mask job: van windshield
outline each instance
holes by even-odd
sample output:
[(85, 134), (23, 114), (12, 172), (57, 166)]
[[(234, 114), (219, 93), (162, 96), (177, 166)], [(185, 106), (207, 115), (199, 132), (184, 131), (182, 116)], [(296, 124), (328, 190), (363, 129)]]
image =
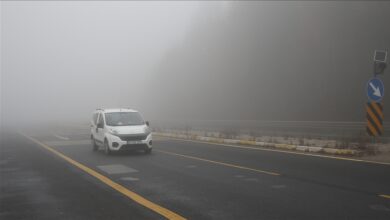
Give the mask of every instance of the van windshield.
[(144, 123), (144, 121), (141, 115), (137, 112), (113, 112), (111, 113), (105, 113), (106, 124), (109, 126), (120, 126), (139, 125), (143, 125)]

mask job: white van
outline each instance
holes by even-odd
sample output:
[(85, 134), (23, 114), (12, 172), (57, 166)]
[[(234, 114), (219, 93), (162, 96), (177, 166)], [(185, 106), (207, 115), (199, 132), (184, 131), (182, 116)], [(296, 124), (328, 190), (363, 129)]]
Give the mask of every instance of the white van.
[(152, 150), (152, 134), (149, 126), (149, 122), (144, 120), (140, 113), (138, 111), (130, 109), (98, 109), (93, 112), (91, 123), (91, 140), (94, 151), (98, 151), (99, 147), (103, 147), (105, 153), (109, 154), (114, 151), (127, 150), (143, 150), (146, 154), (150, 154)]

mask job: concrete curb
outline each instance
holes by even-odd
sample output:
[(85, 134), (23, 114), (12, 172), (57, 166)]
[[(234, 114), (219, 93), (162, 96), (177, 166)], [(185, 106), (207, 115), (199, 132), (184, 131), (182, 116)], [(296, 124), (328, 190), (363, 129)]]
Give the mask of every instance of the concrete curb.
[(233, 144), (248, 145), (266, 147), (279, 149), (286, 150), (293, 150), (303, 152), (318, 153), (322, 153), (334, 155), (355, 156), (359, 156), (363, 153), (361, 151), (349, 149), (340, 149), (321, 147), (308, 146), (304, 146), (289, 144), (284, 144), (270, 143), (253, 141), (249, 140), (227, 139), (212, 137), (199, 136), (194, 134), (190, 135), (180, 134), (175, 133), (157, 132), (153, 132), (153, 134), (159, 136), (176, 138), (180, 139), (195, 140), (216, 143)]

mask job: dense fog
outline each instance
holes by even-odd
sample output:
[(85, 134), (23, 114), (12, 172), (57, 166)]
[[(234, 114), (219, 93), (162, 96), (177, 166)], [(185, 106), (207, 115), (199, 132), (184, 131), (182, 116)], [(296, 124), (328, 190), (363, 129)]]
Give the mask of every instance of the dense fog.
[[(198, 2), (128, 1), (111, 2), (107, 1), (45, 2), (33, 1), (23, 2), (1, 1), (1, 111), (2, 123), (15, 123), (20, 124), (34, 122), (88, 121), (93, 110), (97, 108), (128, 107), (140, 110), (148, 120), (175, 120), (179, 119), (226, 120), (348, 121), (365, 121), (366, 83), (373, 73), (373, 59), (374, 49), (390, 49), (390, 2), (352, 1), (339, 2), (333, 1), (272, 2), (256, 1), (241, 2), (205, 1)], [(384, 96), (384, 117), (390, 114), (389, 96)], [(385, 84), (390, 83), (389, 70), (382, 77)]]

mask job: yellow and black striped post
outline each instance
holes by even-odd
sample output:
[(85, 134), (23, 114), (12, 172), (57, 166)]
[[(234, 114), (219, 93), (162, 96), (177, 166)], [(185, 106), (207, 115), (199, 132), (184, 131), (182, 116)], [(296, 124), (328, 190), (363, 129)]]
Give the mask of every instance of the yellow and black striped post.
[(384, 118), (383, 111), (383, 107), (381, 103), (375, 102), (368, 102), (366, 107), (367, 115), (366, 113), (367, 121), (367, 131), (368, 135), (375, 137), (377, 136), (381, 136), (383, 132), (383, 122)]

